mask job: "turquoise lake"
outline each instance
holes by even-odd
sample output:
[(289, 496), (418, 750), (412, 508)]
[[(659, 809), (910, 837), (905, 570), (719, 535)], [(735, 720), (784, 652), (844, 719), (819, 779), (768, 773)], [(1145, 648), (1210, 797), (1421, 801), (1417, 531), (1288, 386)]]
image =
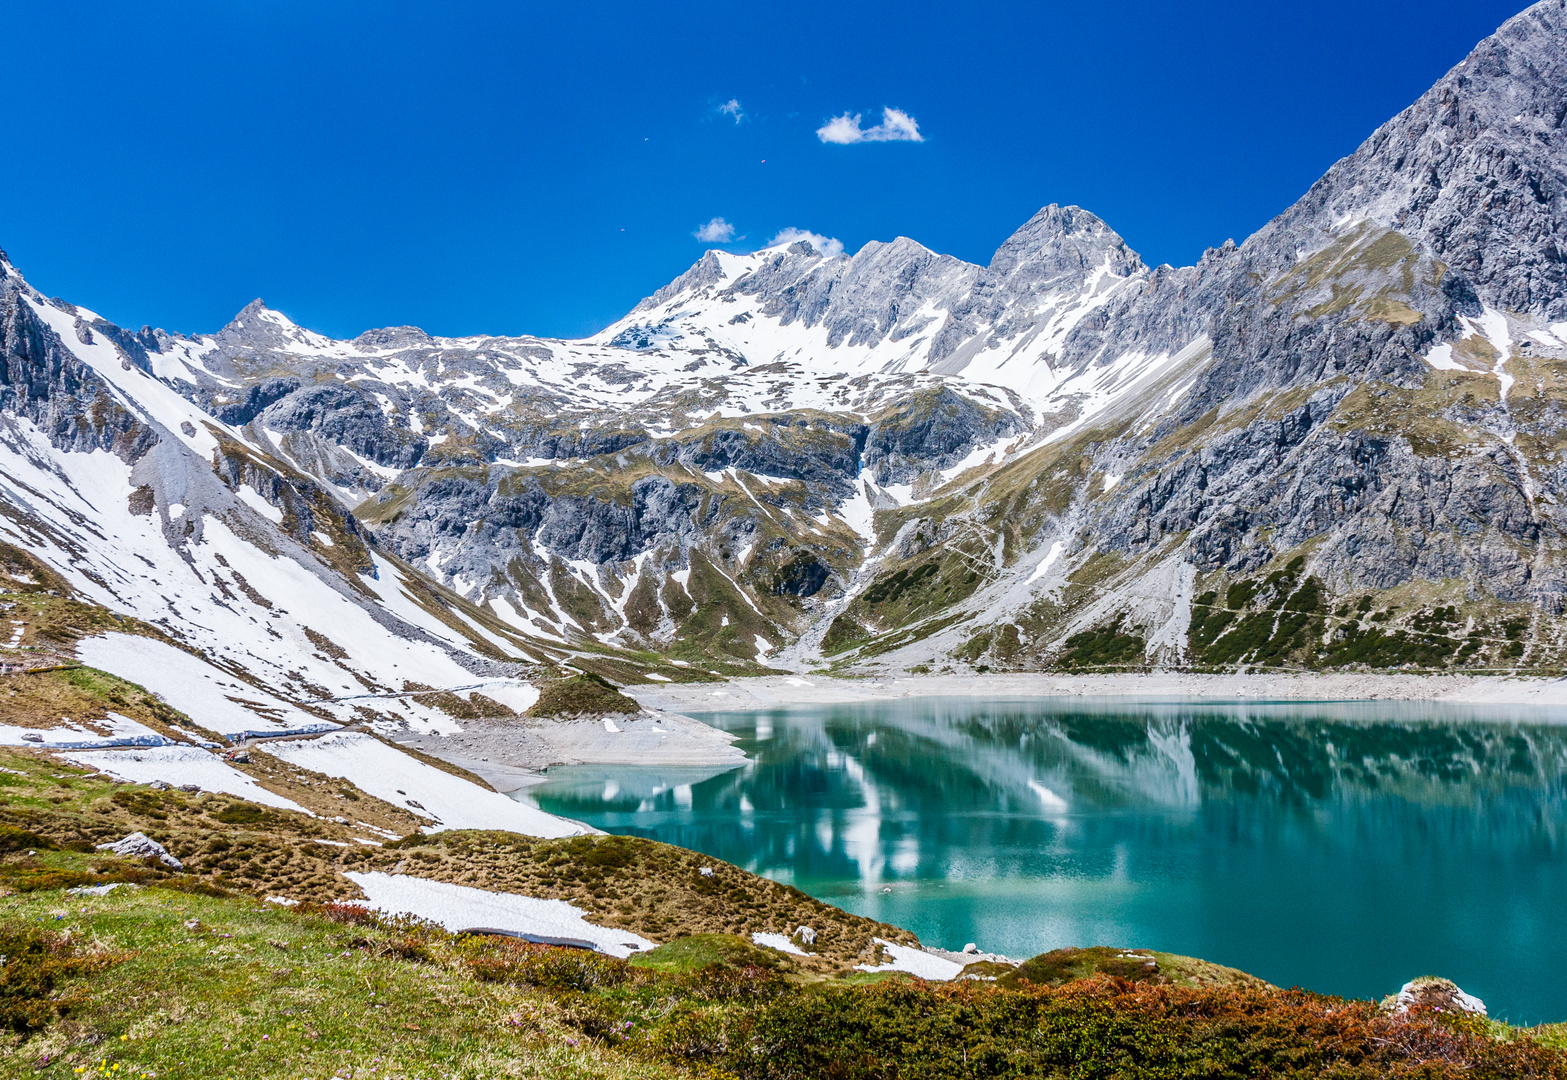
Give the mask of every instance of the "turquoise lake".
[(1165, 949), (1238, 967), (1278, 984), (1358, 997), (1380, 997), (1419, 974), (1444, 974), (1486, 1001), (1493, 1015), (1519, 1023), (1567, 1020), (1567, 736), (1561, 711), (1438, 707), (1422, 703), (1232, 703), (1057, 698), (1020, 701), (926, 699), (702, 715), (703, 720), (738, 734), (749, 761), (730, 770), (564, 766), (518, 797), (609, 831), (650, 837), (711, 854), (852, 911), (910, 929), (926, 943), (958, 950), (967, 942), (1020, 958), (1061, 946), (1098, 944)]

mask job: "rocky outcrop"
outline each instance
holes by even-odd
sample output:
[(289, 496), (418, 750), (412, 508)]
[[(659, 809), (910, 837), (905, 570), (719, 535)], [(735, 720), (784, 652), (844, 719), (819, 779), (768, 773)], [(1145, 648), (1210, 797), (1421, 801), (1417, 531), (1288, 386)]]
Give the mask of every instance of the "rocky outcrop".
[(56, 446), (78, 452), (104, 449), (129, 461), (135, 461), (156, 442), (156, 436), (136, 416), (122, 406), (23, 301), (24, 289), (5, 256), (0, 252), (0, 413), (28, 419)]

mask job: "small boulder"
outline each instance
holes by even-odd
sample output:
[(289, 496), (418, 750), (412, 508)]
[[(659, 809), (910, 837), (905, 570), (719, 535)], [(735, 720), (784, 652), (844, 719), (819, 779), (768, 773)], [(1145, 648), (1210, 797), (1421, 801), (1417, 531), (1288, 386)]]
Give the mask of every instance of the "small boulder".
[(186, 793), (195, 794), (200, 793), (202, 789), (199, 785), (193, 784), (183, 784), (179, 786), (179, 790)]
[(45, 740), (42, 734), (34, 732), (24, 732), (20, 737), (25, 741), (42, 743)]
[(171, 785), (161, 780), (154, 780), (148, 786), (154, 790), (163, 791), (171, 789)]
[(155, 857), (164, 864), (174, 869), (183, 869), (183, 864), (159, 843), (140, 832), (135, 832), (116, 842), (97, 845), (96, 850), (107, 850), (119, 855), (135, 858)]
[(1404, 985), (1397, 994), (1392, 1004), (1394, 1012), (1405, 1013), (1415, 1006), (1428, 1006), (1444, 1012), (1463, 1012), (1487, 1016), (1487, 1008), (1482, 1000), (1465, 992), (1449, 979), (1428, 976), (1414, 979)]
[(977, 954), (979, 951), (976, 943), (971, 942), (965, 944), (962, 950), (963, 954), (973, 955)]
[(715, 873), (712, 867), (708, 866), (704, 866), (699, 871), (700, 875), (705, 878), (713, 878)]
[(805, 946), (811, 946), (815, 944), (817, 938), (817, 934), (815, 930), (809, 927), (801, 925), (797, 928), (792, 937)]

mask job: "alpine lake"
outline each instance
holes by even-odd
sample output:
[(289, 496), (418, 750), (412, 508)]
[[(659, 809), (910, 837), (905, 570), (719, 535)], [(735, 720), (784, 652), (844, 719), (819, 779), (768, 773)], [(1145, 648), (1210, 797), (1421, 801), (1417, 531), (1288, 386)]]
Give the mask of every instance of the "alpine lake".
[(515, 797), (613, 833), (644, 836), (696, 850), (792, 885), (842, 908), (912, 930), (927, 944), (959, 950), (968, 942), (1019, 959), (1064, 946), (1109, 945), (1175, 951), (1242, 969), (1276, 984), (1353, 997), (1382, 997), (1417, 975), (1442, 974), (1485, 1001), (1492, 1015), (1518, 1024), (1567, 1020), (1567, 718), (1567, 711), (1383, 701), (1325, 703), (1061, 697), (1020, 700), (933, 698), (703, 714), (700, 719), (738, 735), (749, 760), (728, 769), (562, 766)]

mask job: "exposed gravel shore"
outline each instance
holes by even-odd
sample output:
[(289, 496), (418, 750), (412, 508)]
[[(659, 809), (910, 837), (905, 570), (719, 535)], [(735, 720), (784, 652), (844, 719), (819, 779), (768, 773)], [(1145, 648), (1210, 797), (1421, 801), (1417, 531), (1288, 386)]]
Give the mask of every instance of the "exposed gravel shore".
[(407, 730), (394, 734), (393, 740), (465, 769), (483, 778), (499, 791), (511, 792), (543, 779), (542, 769), (559, 764), (636, 764), (694, 766), (719, 766), (743, 763), (745, 754), (733, 745), (736, 737), (688, 717), (655, 707), (651, 714), (557, 721), (480, 719), (462, 721), (462, 730), (452, 735), (422, 734)]
[(645, 706), (686, 712), (752, 708), (756, 706), (845, 702), (922, 697), (966, 697), (1006, 698), (1077, 695), (1309, 701), (1389, 700), (1436, 701), (1458, 704), (1489, 704), (1567, 706), (1567, 680), (1476, 676), (1333, 673), (1208, 675), (1175, 673), (1112, 675), (1000, 674), (853, 679), (838, 679), (814, 675), (774, 676), (733, 680), (725, 684), (679, 684), (628, 687), (625, 691)]
[(874, 679), (840, 679), (811, 675), (746, 678), (723, 683), (637, 685), (623, 689), (650, 712), (641, 716), (561, 721), (465, 720), (459, 733), (447, 735), (400, 732), (393, 739), (481, 776), (499, 791), (510, 792), (539, 781), (548, 766), (563, 764), (637, 764), (683, 766), (725, 766), (745, 760), (731, 736), (685, 714), (784, 705), (940, 697), (1012, 698), (1077, 696), (1318, 701), (1391, 700), (1487, 705), (1560, 706), (1567, 721), (1567, 680), (1549, 679), (1349, 673), (1213, 675), (1171, 673), (1140, 675), (993, 674), (962, 676), (914, 676)]

